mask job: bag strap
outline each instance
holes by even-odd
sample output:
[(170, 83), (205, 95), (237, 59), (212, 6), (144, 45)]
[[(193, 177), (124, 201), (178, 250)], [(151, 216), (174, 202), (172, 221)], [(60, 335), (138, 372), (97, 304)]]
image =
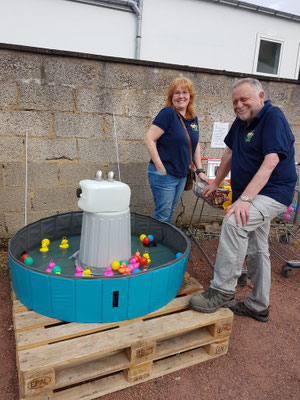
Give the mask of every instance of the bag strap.
[(184, 129), (188, 140), (190, 156), (190, 165), (191, 169), (193, 165), (192, 154), (192, 149), (191, 140), (186, 128), (185, 124), (184, 123), (182, 117), (180, 113), (177, 113), (178, 116)]

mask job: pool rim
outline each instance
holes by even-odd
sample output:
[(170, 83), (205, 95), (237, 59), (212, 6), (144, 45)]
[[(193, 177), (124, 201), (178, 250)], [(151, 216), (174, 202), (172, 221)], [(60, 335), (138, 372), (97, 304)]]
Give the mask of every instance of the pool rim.
[[(11, 259), (20, 266), (28, 270), (39, 273), (44, 275), (49, 276), (60, 278), (76, 280), (98, 280), (131, 278), (135, 276), (149, 273), (149, 272), (158, 270), (174, 264), (174, 260), (179, 261), (185, 258), (190, 253), (191, 247), (190, 240), (186, 234), (182, 230), (175, 226), (166, 222), (160, 221), (153, 217), (138, 213), (130, 212), (130, 216), (145, 217), (150, 220), (156, 223), (161, 224), (172, 227), (172, 230), (174, 230), (182, 236), (186, 243), (186, 248), (180, 257), (174, 259), (169, 262), (156, 267), (151, 268), (146, 271), (142, 271), (137, 273), (124, 274), (111, 276), (98, 275), (90, 276), (73, 276), (61, 274), (54, 274), (46, 272), (25, 264), (19, 259), (13, 253), (11, 249), (13, 241), (17, 239), (20, 234), (36, 224), (49, 220), (55, 217), (67, 215), (72, 214), (78, 215), (83, 213), (82, 209), (78, 211), (71, 211), (64, 213), (60, 213), (45, 217), (26, 225), (14, 234), (9, 241), (8, 246), (8, 258)], [(73, 235), (68, 235), (68, 237), (77, 236), (79, 234)], [(20, 256), (25, 253), (25, 249), (24, 251)]]

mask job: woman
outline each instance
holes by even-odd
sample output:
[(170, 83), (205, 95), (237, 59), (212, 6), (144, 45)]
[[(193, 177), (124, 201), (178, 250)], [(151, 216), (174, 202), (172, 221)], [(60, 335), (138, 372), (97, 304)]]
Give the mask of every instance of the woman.
[(171, 223), (172, 217), (175, 209), (184, 189), (190, 164), (190, 155), (189, 144), (185, 130), (181, 124), (180, 115), (189, 135), (191, 141), (193, 160), (199, 178), (203, 180), (208, 180), (202, 168), (199, 141), (199, 131), (198, 120), (195, 114), (195, 104), (194, 106), (195, 94), (193, 83), (188, 78), (182, 77), (174, 79), (169, 86), (167, 94), (167, 98), (165, 106), (156, 117), (146, 135), (145, 142), (148, 152), (151, 158), (148, 170), (148, 177), (154, 200), (155, 206), (155, 218), (161, 221)]

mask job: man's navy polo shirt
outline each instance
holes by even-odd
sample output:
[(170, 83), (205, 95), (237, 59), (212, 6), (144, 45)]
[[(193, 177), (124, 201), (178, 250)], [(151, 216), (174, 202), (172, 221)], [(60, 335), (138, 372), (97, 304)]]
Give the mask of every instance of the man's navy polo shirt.
[(274, 153), (278, 154), (280, 161), (272, 173), (267, 183), (258, 194), (267, 196), (287, 206), (291, 205), (297, 180), (294, 156), (294, 137), (286, 119), (282, 111), (277, 107), (272, 106), (271, 102), (267, 101), (262, 109), (247, 127), (245, 122), (236, 118), (229, 132), (224, 141), (228, 147), (232, 150), (231, 171), (231, 184), (233, 192), (233, 201), (237, 200), (258, 170), (267, 154)]
[[(185, 131), (176, 112), (172, 107), (168, 106), (161, 110), (152, 123), (160, 128), (164, 131), (164, 132), (156, 143), (158, 152), (162, 162), (167, 172), (179, 178), (182, 178), (187, 176), (189, 170), (190, 160), (190, 155), (188, 141)], [(194, 154), (199, 138), (199, 129), (197, 116), (193, 119), (187, 119), (183, 117), (182, 118), (190, 137), (192, 146), (192, 154)]]

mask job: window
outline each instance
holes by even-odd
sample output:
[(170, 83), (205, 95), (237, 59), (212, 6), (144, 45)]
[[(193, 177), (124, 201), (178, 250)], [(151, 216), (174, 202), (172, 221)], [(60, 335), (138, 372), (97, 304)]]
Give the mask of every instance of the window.
[(283, 41), (259, 35), (258, 34), (257, 43), (257, 48), (254, 66), (254, 73), (278, 76), (280, 71), (280, 67), (281, 57), (283, 49)]

